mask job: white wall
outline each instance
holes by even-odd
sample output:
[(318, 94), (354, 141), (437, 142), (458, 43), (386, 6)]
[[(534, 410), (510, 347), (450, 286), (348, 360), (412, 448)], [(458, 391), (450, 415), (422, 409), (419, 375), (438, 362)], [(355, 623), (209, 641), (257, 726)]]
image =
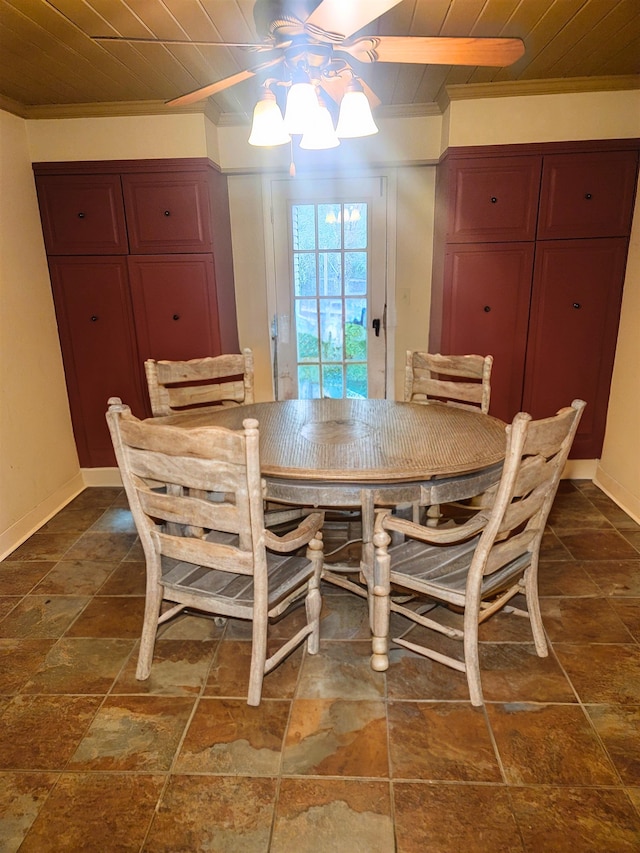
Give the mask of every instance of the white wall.
[(27, 140), (26, 121), (0, 111), (0, 299), (2, 307), (0, 314), (0, 559), (22, 541), (83, 487), (71, 426), (58, 337)]

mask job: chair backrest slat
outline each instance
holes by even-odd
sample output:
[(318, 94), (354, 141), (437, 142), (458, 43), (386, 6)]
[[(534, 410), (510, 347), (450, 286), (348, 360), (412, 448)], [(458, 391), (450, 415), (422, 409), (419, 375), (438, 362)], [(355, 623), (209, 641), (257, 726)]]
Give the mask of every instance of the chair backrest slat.
[[(467, 355), (445, 355), (414, 351), (406, 351), (404, 398), (405, 402), (419, 402), (442, 401), (465, 408), (479, 409), (484, 413), (488, 412), (490, 400), (490, 379), (493, 360), (493, 356)], [(470, 382), (457, 381), (463, 379), (474, 380)]]
[(250, 575), (254, 574), (254, 564), (253, 553), (228, 545), (196, 538), (182, 537), (159, 533), (153, 537), (157, 539), (160, 553), (167, 557), (222, 571)]
[(249, 526), (248, 508), (216, 500), (214, 507), (212, 501), (188, 495), (175, 495), (144, 491), (139, 488), (138, 493), (143, 509), (147, 516), (167, 522), (190, 525), (206, 529), (215, 529), (222, 532), (238, 534)]
[(173, 361), (148, 359), (145, 363), (145, 371), (153, 416), (164, 416), (190, 408), (211, 405), (249, 404), (254, 402), (254, 363), (252, 350), (246, 347), (241, 354), (227, 354), (184, 361)]

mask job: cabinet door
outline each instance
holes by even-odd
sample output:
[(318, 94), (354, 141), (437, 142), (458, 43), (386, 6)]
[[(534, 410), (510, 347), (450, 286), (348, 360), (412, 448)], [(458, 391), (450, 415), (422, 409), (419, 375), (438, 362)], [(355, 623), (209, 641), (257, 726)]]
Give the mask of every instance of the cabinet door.
[(50, 258), (50, 269), (73, 426), (81, 467), (115, 466), (116, 462), (105, 418), (108, 397), (119, 396), (139, 418), (145, 415), (137, 362), (126, 262), (125, 258)]
[(449, 165), (450, 206), (446, 240), (453, 243), (480, 242), (530, 241), (535, 239), (535, 233), (542, 157), (534, 156), (492, 157), (455, 161)]
[(493, 354), (494, 360), (492, 372), (490, 414), (509, 422), (520, 409), (521, 403), (534, 251), (533, 243), (514, 243), (459, 246), (449, 247), (445, 259), (443, 350), (446, 354)]
[(36, 177), (36, 183), (46, 248), (49, 255), (69, 255), (128, 254), (128, 245), (121, 185), (119, 175), (44, 175)]
[(129, 257), (129, 263), (135, 319), (141, 362), (148, 358), (180, 360), (220, 354), (219, 319), (217, 315), (213, 261), (210, 255), (165, 255), (150, 257)]
[(636, 151), (614, 151), (583, 154), (548, 155), (544, 157), (538, 235), (538, 239), (553, 239), (626, 236), (630, 232), (636, 181), (638, 156)]
[(209, 185), (206, 173), (191, 173), (169, 172), (160, 174), (129, 174), (122, 177), (131, 252), (135, 254), (154, 254), (170, 252), (182, 253), (191, 252), (209, 252), (212, 248), (209, 201)]
[(572, 458), (599, 458), (602, 446), (616, 342), (628, 241), (623, 238), (608, 239), (540, 242), (536, 251), (530, 333), (526, 364), (524, 407), (535, 418), (550, 416), (576, 398), (584, 399), (587, 403), (571, 453)]

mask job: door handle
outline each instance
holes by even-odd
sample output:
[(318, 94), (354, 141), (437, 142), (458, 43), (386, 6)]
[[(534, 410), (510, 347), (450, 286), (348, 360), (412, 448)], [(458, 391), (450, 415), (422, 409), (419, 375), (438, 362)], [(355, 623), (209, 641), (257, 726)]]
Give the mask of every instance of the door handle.
[(381, 319), (377, 318), (372, 320), (372, 328), (374, 329), (376, 337), (379, 337), (380, 333), (381, 323)]

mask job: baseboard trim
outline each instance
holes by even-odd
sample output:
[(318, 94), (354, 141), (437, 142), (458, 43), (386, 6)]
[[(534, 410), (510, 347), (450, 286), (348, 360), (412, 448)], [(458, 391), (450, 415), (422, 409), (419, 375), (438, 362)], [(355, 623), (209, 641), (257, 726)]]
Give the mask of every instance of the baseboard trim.
[(58, 489), (7, 529), (0, 534), (0, 560), (4, 559), (15, 550), (45, 523), (82, 491), (86, 486), (82, 475), (79, 471), (74, 477)]
[(594, 479), (594, 483), (601, 489), (625, 512), (638, 523), (640, 524), (640, 498), (633, 494), (605, 471), (598, 464), (596, 473)]
[(595, 475), (598, 462), (597, 459), (570, 459), (566, 462), (561, 479), (578, 480), (593, 480)]
[(103, 467), (101, 468), (85, 468), (81, 469), (81, 473), (85, 487), (122, 487), (122, 481), (118, 467)]

